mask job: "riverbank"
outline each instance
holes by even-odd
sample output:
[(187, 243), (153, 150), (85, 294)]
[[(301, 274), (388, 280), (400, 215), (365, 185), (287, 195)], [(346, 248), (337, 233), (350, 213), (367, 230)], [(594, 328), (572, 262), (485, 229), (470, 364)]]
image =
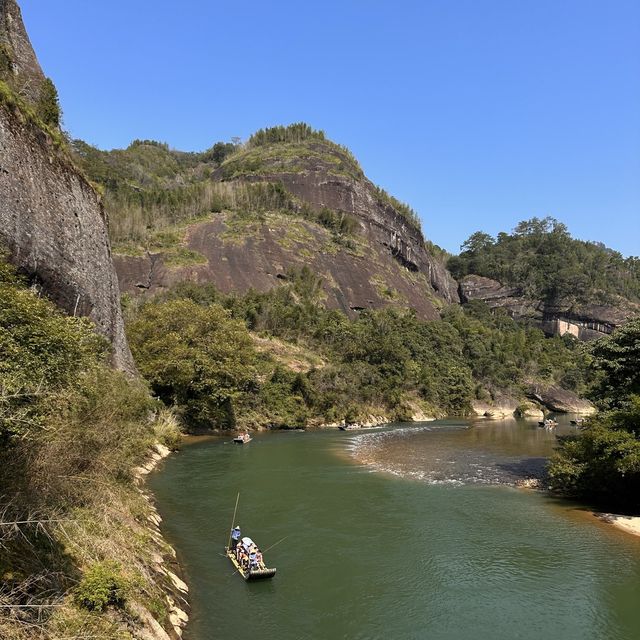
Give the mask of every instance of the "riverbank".
[(146, 488), (146, 477), (166, 458), (171, 454), (171, 450), (166, 446), (157, 442), (152, 448), (148, 459), (144, 464), (134, 469), (134, 480), (138, 491), (147, 504), (148, 510), (146, 527), (160, 552), (152, 555), (152, 560), (155, 570), (161, 575), (165, 577), (165, 597), (168, 613), (168, 618), (174, 634), (172, 638), (147, 611), (136, 610), (145, 628), (145, 634), (141, 636), (143, 640), (172, 640), (176, 638), (181, 638), (189, 619), (188, 585), (183, 579), (183, 572), (177, 560), (177, 555), (175, 550), (164, 537), (160, 528), (162, 518), (157, 509), (153, 496)]
[(611, 513), (593, 512), (593, 515), (600, 520), (609, 524), (629, 534), (640, 537), (640, 516), (629, 516)]

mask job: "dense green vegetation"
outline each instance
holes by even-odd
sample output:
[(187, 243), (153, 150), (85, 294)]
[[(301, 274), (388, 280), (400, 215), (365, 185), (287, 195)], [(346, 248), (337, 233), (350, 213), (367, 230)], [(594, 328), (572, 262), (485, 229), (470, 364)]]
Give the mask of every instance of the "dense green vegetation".
[(597, 502), (608, 509), (619, 508), (640, 512), (640, 320), (634, 320), (611, 335), (594, 343), (591, 352), (594, 367), (600, 374), (592, 395), (602, 409), (601, 413), (587, 421), (585, 429), (578, 435), (562, 438), (557, 452), (548, 467), (552, 487), (566, 494)]
[(315, 140), (323, 142), (328, 142), (323, 130), (315, 130), (303, 121), (286, 126), (281, 125), (259, 130), (251, 135), (246, 146), (251, 147), (263, 146), (280, 143), (300, 143), (309, 140)]
[[(150, 508), (131, 484), (132, 469), (160, 436), (176, 437), (175, 421), (151, 398), (144, 382), (130, 379), (106, 366), (106, 345), (87, 320), (65, 316), (56, 307), (29, 288), (4, 261), (0, 261), (0, 487), (0, 637), (83, 637), (131, 637), (120, 632), (130, 598), (161, 613), (165, 605), (161, 588), (151, 583), (147, 569), (154, 548), (143, 527)], [(117, 599), (99, 589), (114, 582), (120, 585), (138, 585), (131, 592), (118, 588)], [(121, 609), (120, 613), (102, 617), (88, 617), (83, 609)], [(11, 608), (26, 603), (44, 608)], [(104, 565), (107, 560), (110, 574), (105, 576)]]
[[(585, 385), (582, 349), (571, 339), (547, 339), (536, 329), (521, 326), (503, 314), (491, 314), (484, 304), (473, 304), (464, 309), (453, 306), (444, 312), (442, 322), (421, 322), (413, 311), (390, 308), (364, 312), (354, 320), (323, 306), (321, 281), (306, 268), (289, 272), (289, 282), (266, 293), (248, 292), (245, 296), (219, 294), (213, 287), (184, 284), (169, 294), (129, 309), (129, 339), (138, 365), (162, 400), (179, 409), (188, 421), (199, 426), (297, 426), (328, 421), (365, 419), (370, 415), (386, 415), (393, 419), (407, 418), (419, 410), (437, 415), (468, 412), (473, 398), (490, 400), (492, 395), (509, 391), (519, 396), (529, 381), (557, 382), (580, 392)], [(295, 372), (251, 344), (250, 335), (280, 340), (316, 353), (323, 365)]]
[(231, 144), (217, 143), (208, 150), (201, 153), (184, 153), (171, 150), (166, 144), (145, 140), (136, 140), (126, 149), (105, 152), (76, 139), (72, 144), (76, 161), (103, 196), (104, 205), (110, 220), (110, 237), (117, 250), (119, 244), (128, 243), (147, 248), (155, 233), (173, 226), (193, 221), (207, 214), (222, 210), (224, 203), (209, 179), (211, 172), (235, 147)]
[(640, 319), (637, 319), (616, 330), (612, 336), (599, 340), (592, 345), (591, 350), (593, 361), (592, 365), (600, 374), (592, 393), (593, 398), (603, 409), (619, 408), (625, 405), (630, 396), (640, 396)]
[(621, 254), (598, 243), (581, 241), (571, 237), (565, 225), (550, 217), (542, 219), (534, 218), (519, 223), (511, 234), (501, 233), (495, 238), (483, 232), (475, 232), (462, 246), (462, 252), (448, 260), (448, 267), (454, 276), (459, 279), (469, 274), (475, 274), (495, 279), (504, 284), (519, 287), (525, 295), (551, 302), (561, 299), (568, 299), (580, 303), (611, 303), (619, 295), (634, 301), (640, 300), (640, 261), (637, 257), (623, 258)]

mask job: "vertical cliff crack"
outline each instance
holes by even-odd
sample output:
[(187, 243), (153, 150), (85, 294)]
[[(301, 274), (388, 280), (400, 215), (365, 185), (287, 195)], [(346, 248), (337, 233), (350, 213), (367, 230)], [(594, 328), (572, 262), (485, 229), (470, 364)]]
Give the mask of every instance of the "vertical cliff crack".
[(140, 282), (136, 284), (136, 288), (142, 289), (149, 290), (152, 284), (156, 263), (159, 258), (159, 254), (152, 254), (147, 250), (146, 254), (150, 264), (149, 269), (146, 280), (146, 282)]

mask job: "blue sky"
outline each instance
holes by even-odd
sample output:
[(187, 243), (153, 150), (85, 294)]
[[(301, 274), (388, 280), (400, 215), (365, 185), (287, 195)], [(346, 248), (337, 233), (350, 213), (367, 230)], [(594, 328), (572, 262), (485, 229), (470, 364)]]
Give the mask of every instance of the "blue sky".
[(200, 150), (237, 135), (245, 139), (258, 128), (304, 120), (353, 150), (369, 177), (418, 211), (427, 237), (452, 252), (476, 229), (493, 233), (512, 229), (521, 218), (551, 215), (566, 223), (575, 237), (603, 242), (627, 255), (640, 255), (640, 2), (633, 0), (450, 0), (402, 1), (352, 0), (315, 2), (182, 0), (112, 0), (108, 2), (20, 0), (28, 31), (43, 67), (59, 88), (66, 128), (74, 135), (103, 148), (124, 147), (134, 138), (160, 139), (181, 150)]

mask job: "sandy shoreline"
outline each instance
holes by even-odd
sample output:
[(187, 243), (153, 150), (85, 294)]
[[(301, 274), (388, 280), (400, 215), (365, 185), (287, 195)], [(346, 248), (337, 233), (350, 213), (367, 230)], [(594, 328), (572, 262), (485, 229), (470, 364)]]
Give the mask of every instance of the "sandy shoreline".
[(602, 521), (612, 525), (625, 532), (636, 536), (640, 536), (640, 516), (628, 516), (616, 514), (594, 512), (595, 516)]

